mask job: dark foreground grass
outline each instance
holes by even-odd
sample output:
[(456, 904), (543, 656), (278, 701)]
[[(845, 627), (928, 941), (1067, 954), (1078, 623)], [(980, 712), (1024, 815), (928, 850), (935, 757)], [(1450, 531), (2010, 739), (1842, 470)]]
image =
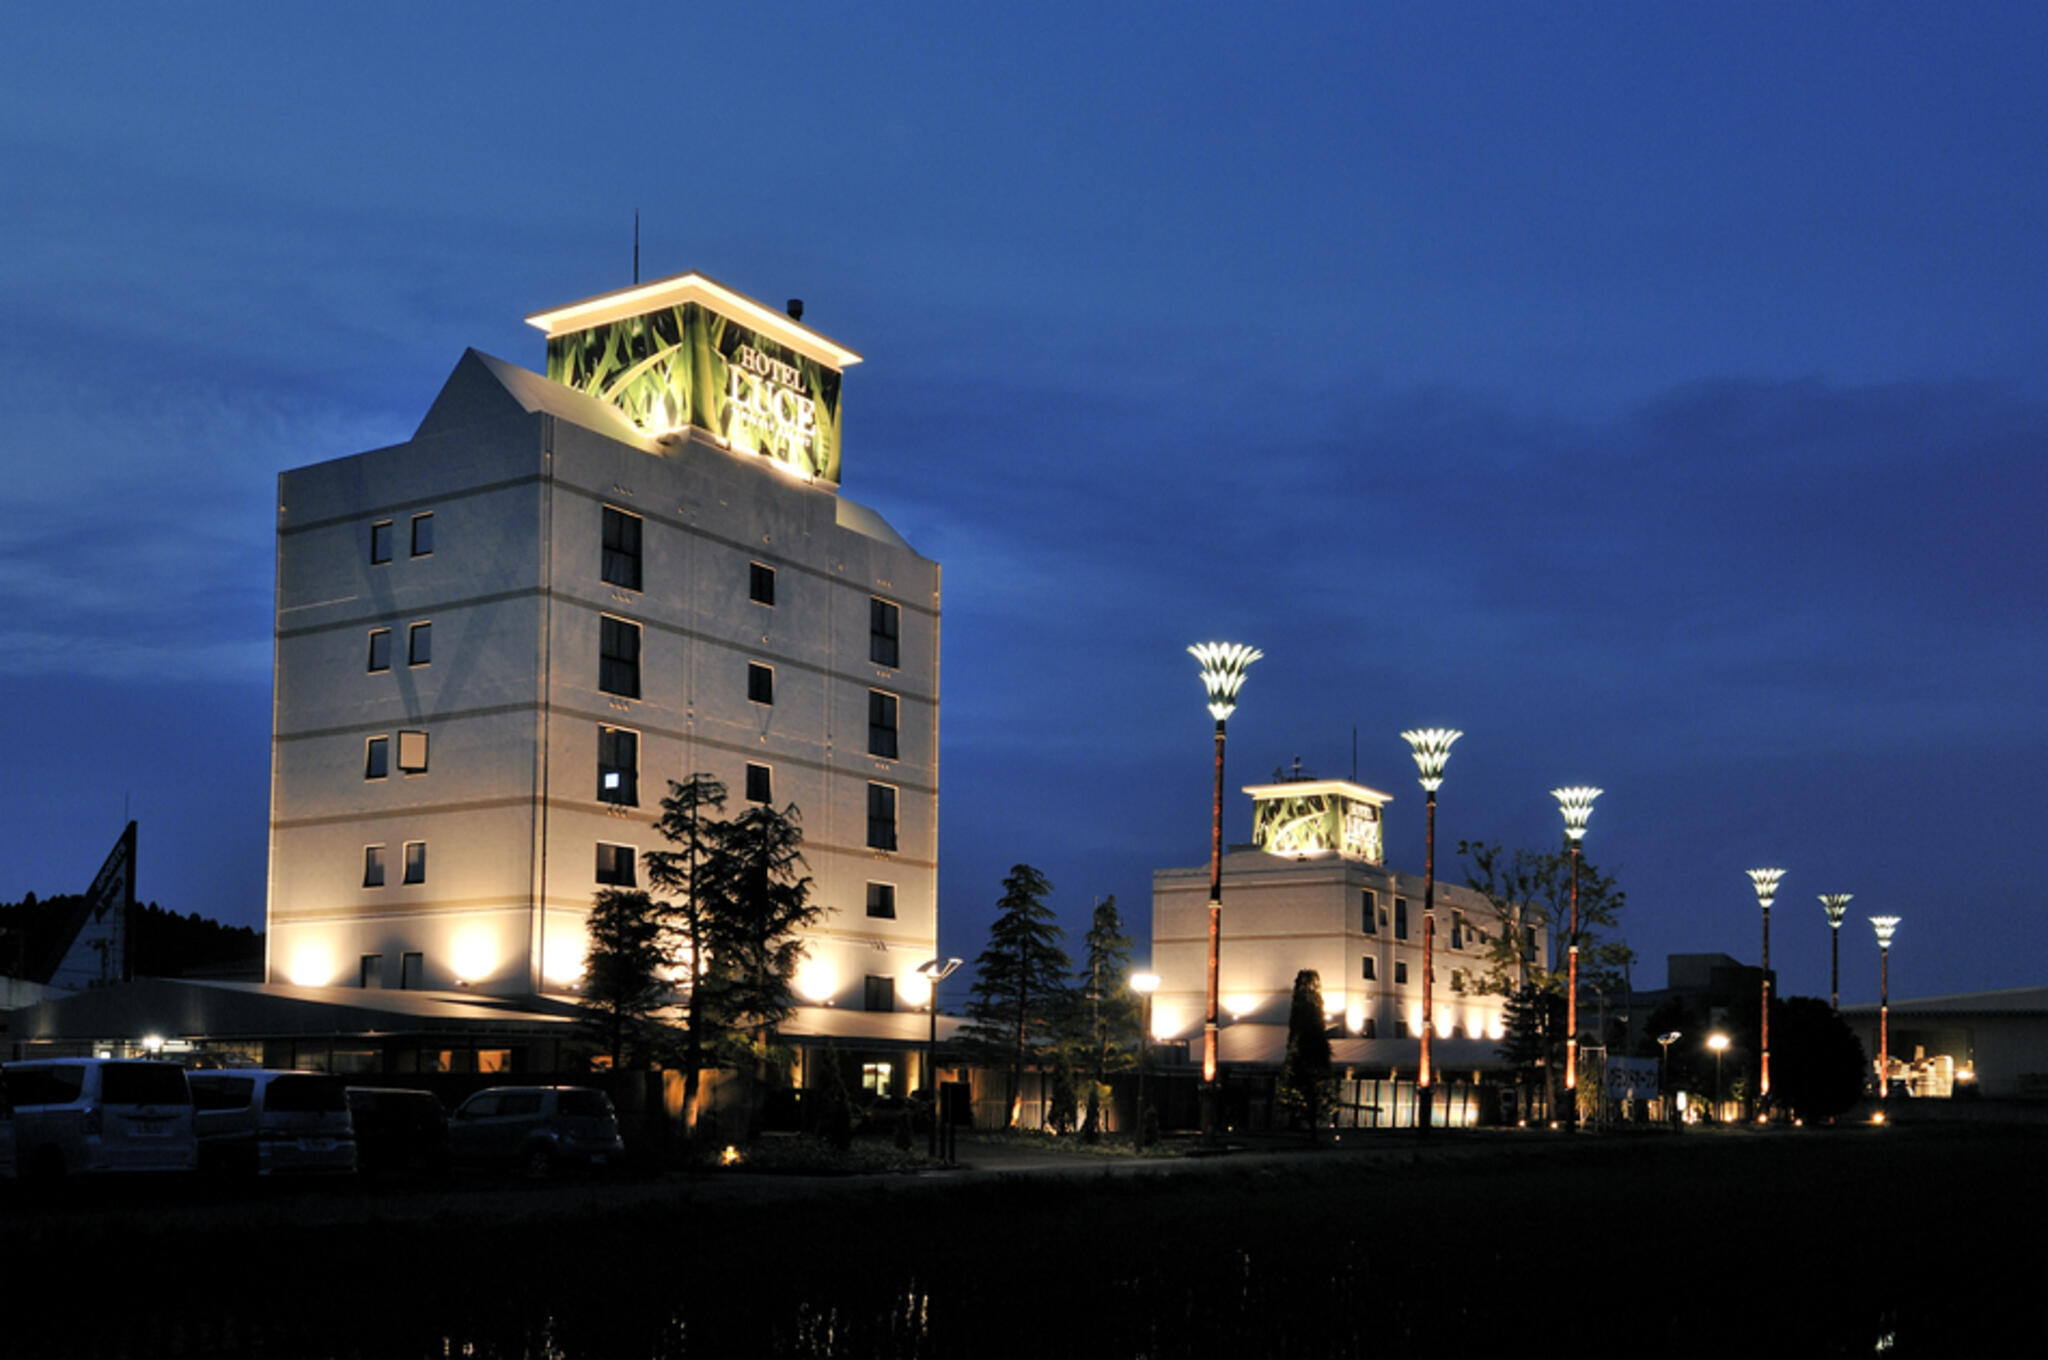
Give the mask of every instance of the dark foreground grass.
[(995, 1180), (768, 1181), (761, 1194), (710, 1180), (627, 1191), (393, 1197), (391, 1205), (304, 1221), (305, 1201), (253, 1202), (239, 1210), (165, 1208), (148, 1214), (9, 1211), (3, 1248), (13, 1304), (2, 1352), (23, 1356), (648, 1357), (720, 1356), (1133, 1357), (1612, 1355), (1976, 1355), (2033, 1353), (2030, 1335), (2044, 1268), (2042, 1138), (2032, 1131), (1996, 1127), (1675, 1137), (1634, 1142), (1533, 1138), (1468, 1157), (1447, 1137), (1438, 1152), (1335, 1154), (1137, 1177), (1088, 1173)]

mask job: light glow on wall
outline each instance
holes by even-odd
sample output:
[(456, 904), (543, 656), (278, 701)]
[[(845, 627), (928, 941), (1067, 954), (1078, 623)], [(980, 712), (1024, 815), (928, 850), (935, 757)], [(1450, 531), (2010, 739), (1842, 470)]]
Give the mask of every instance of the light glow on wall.
[(1259, 1008), (1262, 998), (1254, 994), (1244, 993), (1235, 993), (1223, 998), (1223, 1003), (1234, 1019), (1240, 1019), (1254, 1012)]
[(826, 960), (806, 957), (796, 970), (794, 984), (797, 993), (812, 1004), (823, 1004), (836, 995), (839, 985), (837, 969)]
[(1363, 1001), (1353, 1001), (1348, 1006), (1345, 1013), (1345, 1023), (1347, 1031), (1352, 1034), (1359, 1034), (1364, 1029), (1365, 1015), (1365, 1007)]
[(304, 942), (294, 948), (287, 974), (294, 984), (304, 986), (325, 986), (333, 980), (335, 969), (333, 950), (323, 942)]
[(895, 986), (897, 999), (913, 1007), (922, 1007), (929, 1001), (932, 991), (929, 977), (913, 968), (898, 975)]
[(451, 966), (457, 979), (465, 983), (473, 983), (489, 977), (495, 970), (500, 960), (495, 936), (484, 929), (471, 929), (457, 936), (454, 941), (450, 956)]
[(585, 971), (588, 943), (584, 932), (566, 922), (551, 923), (543, 956), (543, 976), (546, 981), (560, 985), (568, 985), (582, 977)]
[(1152, 1035), (1155, 1040), (1170, 1040), (1178, 1037), (1186, 1020), (1180, 1008), (1171, 1004), (1155, 1004), (1153, 1011)]

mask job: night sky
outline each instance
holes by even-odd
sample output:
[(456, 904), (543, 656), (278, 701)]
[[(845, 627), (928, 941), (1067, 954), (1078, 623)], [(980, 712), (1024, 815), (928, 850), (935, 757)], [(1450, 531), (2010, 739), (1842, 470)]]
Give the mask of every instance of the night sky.
[[(1421, 871), (1424, 803), (1400, 730), (1461, 727), (1440, 801), (1440, 837), (1554, 846), (1557, 784), (1600, 785), (1586, 853), (1622, 879), (1638, 986), (1662, 985), (1667, 952), (1758, 953), (1759, 916), (1746, 868), (1785, 867), (1772, 938), (1782, 992), (1826, 995), (1825, 891), (1855, 893), (1843, 939), (1845, 1003), (1876, 1000), (1875, 913), (1899, 914), (1895, 997), (2047, 983), (2034, 856), (2048, 802), (2048, 255), (2048, 6), (2017, 5), (1361, 5), (91, 6), (11, 8), (0, 53), (0, 505), (0, 620), (6, 776), (0, 789), (0, 899), (84, 889), (129, 814), (140, 821), (140, 896), (252, 925), (264, 913), (275, 474), (407, 438), (467, 345), (538, 370), (544, 342), (523, 315), (630, 283), (636, 211), (646, 279), (696, 268), (771, 303), (803, 296), (809, 324), (867, 356), (847, 377), (845, 489), (945, 568), (940, 945), (972, 959), (1009, 865), (1037, 864), (1076, 937), (1094, 897), (1114, 892), (1146, 933), (1151, 868), (1205, 859), (1211, 726), (1186, 644), (1218, 637), (1263, 647), (1229, 731), (1232, 789), (1294, 761), (1359, 781), (1390, 793), (1392, 863)], [(1232, 795), (1226, 836), (1249, 839), (1249, 801)]]

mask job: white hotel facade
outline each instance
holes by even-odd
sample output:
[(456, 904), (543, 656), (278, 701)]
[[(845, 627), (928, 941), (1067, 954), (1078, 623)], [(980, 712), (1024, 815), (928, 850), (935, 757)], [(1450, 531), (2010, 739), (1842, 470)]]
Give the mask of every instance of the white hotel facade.
[[(640, 883), (668, 782), (706, 771), (728, 785), (730, 814), (750, 800), (798, 807), (821, 923), (806, 936), (798, 989), (820, 1031), (848, 1031), (854, 1013), (908, 1011), (926, 999), (917, 966), (935, 953), (940, 572), (874, 512), (839, 494), (839, 378), (860, 356), (795, 320), (693, 272), (528, 317), (549, 338), (548, 376), (468, 351), (409, 442), (283, 473), (279, 482), (267, 972), (270, 983), (513, 997), (571, 993), (583, 968), (586, 915), (599, 888)], [(906, 1014), (850, 1031), (908, 1039), (924, 1019)]]

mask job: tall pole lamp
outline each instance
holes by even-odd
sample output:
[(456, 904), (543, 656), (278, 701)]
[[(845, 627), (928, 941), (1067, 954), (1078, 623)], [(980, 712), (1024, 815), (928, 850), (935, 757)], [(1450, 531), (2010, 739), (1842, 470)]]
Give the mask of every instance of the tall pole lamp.
[(1822, 894), (1819, 899), (1823, 905), (1831, 928), (1831, 1009), (1839, 1013), (1839, 947), (1840, 931), (1852, 893)]
[(1422, 984), (1422, 1027), (1417, 1089), (1417, 1125), (1423, 1136), (1427, 1136), (1432, 1126), (1432, 1045), (1434, 1029), (1433, 1005), (1434, 873), (1434, 851), (1437, 797), (1451, 745), (1463, 734), (1457, 730), (1436, 728), (1405, 731), (1400, 736), (1410, 745), (1427, 798)]
[(930, 990), (927, 1003), (928, 1017), (928, 1038), (925, 1054), (925, 1080), (932, 1093), (933, 1104), (929, 1138), (929, 1154), (936, 1158), (939, 1152), (941, 1113), (940, 1090), (935, 1067), (936, 1031), (940, 984), (963, 964), (961, 958), (934, 958), (918, 966), (915, 971), (928, 979)]
[(1762, 911), (1762, 958), (1758, 1096), (1760, 1101), (1768, 1097), (1770, 1090), (1770, 1054), (1769, 1009), (1771, 990), (1770, 949), (1770, 911), (1774, 901), (1776, 887), (1785, 871), (1777, 868), (1759, 868), (1746, 871), (1752, 882)]
[(1888, 1100), (1889, 1087), (1888, 1014), (1888, 968), (1889, 950), (1896, 930), (1902, 918), (1895, 916), (1870, 917), (1880, 945), (1881, 958), (1880, 1053), (1878, 1064), (1881, 1110)]
[(1152, 1025), (1152, 996), (1162, 981), (1157, 974), (1147, 972), (1131, 975), (1130, 986), (1141, 997), (1141, 1021), (1137, 1073), (1136, 1113), (1133, 1145), (1142, 1152), (1147, 1143), (1145, 1078), (1149, 1064), (1149, 1047)]
[(1201, 1123), (1204, 1142), (1215, 1143), (1217, 1136), (1219, 1093), (1219, 983), (1222, 827), (1226, 727), (1250, 664), (1262, 658), (1263, 652), (1244, 644), (1214, 642), (1193, 645), (1187, 649), (1198, 661), (1209, 713), (1214, 720), (1214, 795), (1212, 816), (1210, 893), (1207, 939), (1206, 983), (1201, 1100)]
[(1594, 801), (1603, 790), (1583, 785), (1552, 790), (1552, 796), (1558, 799), (1565, 822), (1571, 857), (1571, 878), (1568, 947), (1567, 1054), (1566, 1089), (1570, 1093), (1572, 1125), (1577, 1124), (1577, 1069), (1579, 942), (1579, 868), (1582, 842)]

